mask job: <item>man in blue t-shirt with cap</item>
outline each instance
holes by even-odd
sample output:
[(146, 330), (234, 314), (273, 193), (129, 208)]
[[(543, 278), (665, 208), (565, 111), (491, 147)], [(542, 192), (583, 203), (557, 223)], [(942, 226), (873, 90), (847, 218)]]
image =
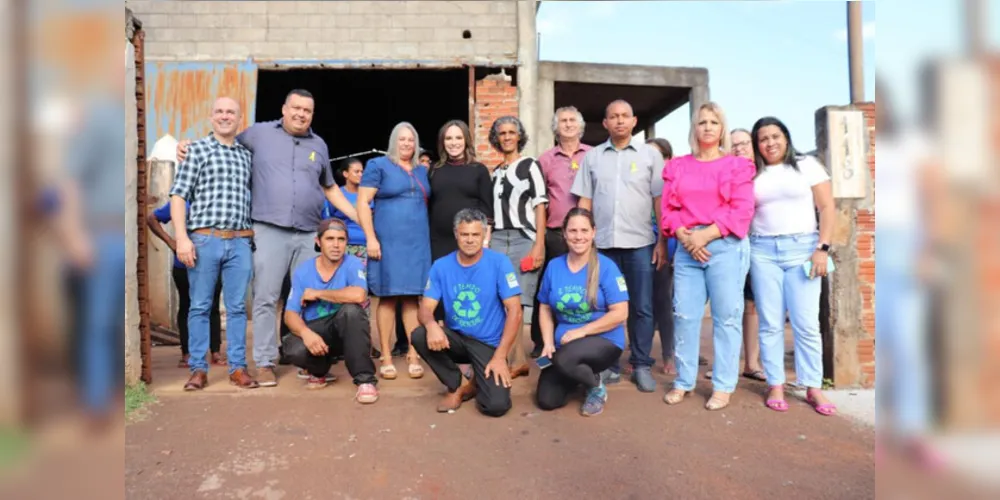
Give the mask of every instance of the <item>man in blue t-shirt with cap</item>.
[(334, 352), (342, 352), (349, 372), (357, 388), (355, 399), (361, 404), (371, 404), (377, 401), (379, 396), (376, 386), (375, 368), (370, 356), (369, 319), (362, 306), (367, 299), (368, 288), (365, 268), (360, 259), (345, 252), (349, 233), (343, 220), (332, 218), (320, 222), (315, 241), (319, 256), (305, 261), (294, 271), (291, 281), (291, 290), (285, 307), (284, 320), (292, 333), (283, 340), (284, 355), (294, 364), (309, 373), (308, 388), (317, 389), (327, 386), (327, 375), (334, 361)]
[[(520, 288), (515, 270), (505, 255), (483, 247), (487, 228), (487, 218), (480, 210), (464, 209), (455, 214), (454, 231), (460, 249), (433, 262), (419, 312), (421, 325), (410, 335), (413, 346), (449, 391), (436, 409), (440, 412), (456, 410), (463, 402), (475, 397), (478, 410), (486, 416), (501, 417), (511, 409), (510, 389), (511, 379), (506, 358), (516, 338), (522, 322)], [(446, 325), (442, 328), (435, 319), (434, 312), (440, 302), (443, 306)], [(472, 364), (473, 377), (469, 381), (460, 370), (457, 364)]]

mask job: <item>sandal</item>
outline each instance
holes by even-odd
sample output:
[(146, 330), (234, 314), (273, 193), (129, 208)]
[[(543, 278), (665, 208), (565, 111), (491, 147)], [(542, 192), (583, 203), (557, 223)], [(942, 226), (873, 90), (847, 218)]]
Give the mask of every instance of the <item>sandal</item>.
[(189, 364), (188, 363), (189, 359), (189, 355), (185, 354), (180, 358), (177, 364), (177, 368), (189, 368)]
[(709, 411), (718, 411), (724, 409), (730, 405), (730, 401), (725, 401), (713, 394), (706, 404), (705, 409)]
[[(389, 359), (383, 359), (381, 360), (383, 364), (379, 367), (379, 371), (380, 375), (383, 379), (390, 380), (395, 380), (398, 375), (395, 365), (391, 362), (391, 358)], [(384, 363), (388, 362), (388, 364)]]
[(682, 402), (685, 397), (689, 394), (689, 391), (678, 389), (671, 389), (664, 397), (664, 402), (669, 405), (676, 405)]
[(767, 380), (765, 372), (762, 370), (755, 370), (753, 371), (742, 372), (742, 376), (745, 378), (758, 381), (766, 382)]
[[(789, 405), (785, 399), (767, 399), (765, 403), (766, 407), (774, 411), (779, 412), (787, 412), (789, 409)], [(771, 386), (772, 391), (781, 386)]]
[(824, 416), (835, 416), (837, 413), (837, 408), (835, 404), (831, 403), (819, 404), (813, 397), (811, 393), (807, 392), (806, 402), (812, 406), (816, 412)]
[(412, 379), (421, 379), (424, 375), (424, 370), (422, 366), (419, 362), (419, 357), (418, 359), (409, 361), (408, 370), (409, 377)]

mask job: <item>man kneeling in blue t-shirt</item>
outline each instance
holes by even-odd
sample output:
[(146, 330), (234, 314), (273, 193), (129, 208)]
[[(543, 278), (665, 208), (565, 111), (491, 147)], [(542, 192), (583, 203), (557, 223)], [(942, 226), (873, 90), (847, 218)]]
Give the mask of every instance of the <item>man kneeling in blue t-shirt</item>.
[(345, 253), (347, 244), (347, 228), (344, 222), (335, 218), (322, 221), (317, 231), (316, 248), (320, 255), (305, 262), (296, 269), (291, 280), (291, 291), (285, 307), (284, 319), (292, 334), (283, 341), (283, 352), (292, 364), (306, 370), (309, 374), (308, 388), (323, 388), (327, 382), (327, 375), (334, 360), (334, 347), (340, 347), (348, 370), (358, 388), (356, 398), (360, 404), (373, 404), (378, 398), (374, 365), (370, 356), (369, 319), (361, 305), (367, 300), (367, 287), (366, 271), (360, 259)]
[[(454, 228), (459, 250), (439, 259), (433, 263), (419, 311), (421, 326), (412, 333), (411, 340), (413, 346), (447, 388), (448, 393), (436, 409), (440, 412), (456, 411), (463, 402), (475, 397), (478, 410), (487, 416), (501, 417), (511, 409), (510, 389), (511, 381), (506, 358), (515, 340), (522, 321), (520, 290), (516, 274), (508, 258), (503, 254), (483, 248), (487, 227), (487, 218), (480, 210), (464, 208), (455, 215)], [(445, 323), (444, 329), (435, 321), (434, 313), (439, 303), (443, 304)], [(473, 380), (466, 379), (458, 367), (459, 363), (472, 365)]]

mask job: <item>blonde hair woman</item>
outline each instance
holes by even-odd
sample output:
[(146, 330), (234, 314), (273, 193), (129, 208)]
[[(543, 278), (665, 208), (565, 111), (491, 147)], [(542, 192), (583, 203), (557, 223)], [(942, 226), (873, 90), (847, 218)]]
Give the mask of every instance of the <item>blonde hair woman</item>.
[[(419, 140), (415, 128), (407, 122), (401, 122), (392, 129), (387, 156), (371, 159), (365, 168), (358, 193), (357, 206), (359, 221), (366, 235), (368, 259), (368, 282), (371, 293), (379, 298), (376, 315), (382, 353), (380, 375), (386, 379), (396, 379), (397, 373), (391, 357), (388, 332), (395, 331), (397, 301), (402, 303), (403, 323), (408, 337), (419, 325), (417, 319), (418, 301), (426, 283), (431, 262), (427, 204), (430, 191), (427, 168), (418, 163)], [(421, 378), (424, 372), (416, 352), (411, 345), (408, 355), (408, 373), (411, 378)], [(374, 200), (374, 209), (368, 204)]]
[(661, 229), (665, 236), (677, 238), (680, 244), (674, 259), (675, 359), (678, 375), (665, 398), (667, 404), (678, 404), (694, 387), (698, 368), (701, 322), (706, 301), (710, 299), (713, 323), (714, 366), (713, 371), (714, 394), (705, 406), (710, 410), (719, 410), (729, 405), (731, 393), (735, 390), (739, 372), (739, 353), (742, 336), (740, 325), (744, 310), (743, 289), (749, 266), (749, 246), (746, 238), (754, 212), (753, 176), (754, 168), (748, 159), (730, 155), (731, 141), (722, 109), (716, 103), (706, 103), (699, 108), (692, 124), (690, 136), (692, 154), (672, 159), (664, 170)]

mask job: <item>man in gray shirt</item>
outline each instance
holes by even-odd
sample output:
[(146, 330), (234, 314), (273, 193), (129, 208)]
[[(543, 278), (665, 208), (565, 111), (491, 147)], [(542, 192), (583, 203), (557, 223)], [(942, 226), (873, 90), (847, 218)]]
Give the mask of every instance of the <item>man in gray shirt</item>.
[[(665, 162), (658, 150), (640, 142), (632, 143), (632, 133), (637, 122), (629, 103), (619, 100), (608, 105), (603, 123), (611, 138), (587, 152), (574, 181), (571, 193), (579, 197), (578, 206), (592, 211), (597, 225), (595, 244), (600, 251), (614, 261), (624, 275), (629, 292), (629, 315), (627, 326), (631, 354), (630, 361), (634, 369), (632, 378), (641, 392), (653, 392), (656, 385), (651, 372), (654, 359), (650, 356), (654, 331), (652, 308), (654, 269), (665, 264), (666, 254), (664, 242), (651, 231), (649, 216), (654, 210), (658, 221), (660, 216), (660, 200), (664, 183), (662, 177)], [(618, 368), (613, 368), (611, 373), (603, 374), (608, 382), (618, 382)]]
[[(315, 228), (320, 224), (324, 202), (328, 200), (341, 211), (356, 221), (356, 210), (344, 196), (334, 179), (330, 168), (328, 148), (324, 140), (313, 132), (311, 126), (315, 105), (312, 93), (297, 88), (289, 93), (283, 106), (281, 120), (256, 123), (241, 133), (236, 139), (253, 153), (252, 168), (252, 195), (251, 216), (253, 223), (255, 250), (253, 257), (253, 357), (258, 370), (257, 379), (261, 387), (277, 386), (275, 364), (278, 359), (278, 326), (276, 318), (276, 307), (285, 276), (302, 263), (317, 256), (314, 242)], [(178, 156), (181, 162), (186, 154), (187, 141), (178, 146)]]

